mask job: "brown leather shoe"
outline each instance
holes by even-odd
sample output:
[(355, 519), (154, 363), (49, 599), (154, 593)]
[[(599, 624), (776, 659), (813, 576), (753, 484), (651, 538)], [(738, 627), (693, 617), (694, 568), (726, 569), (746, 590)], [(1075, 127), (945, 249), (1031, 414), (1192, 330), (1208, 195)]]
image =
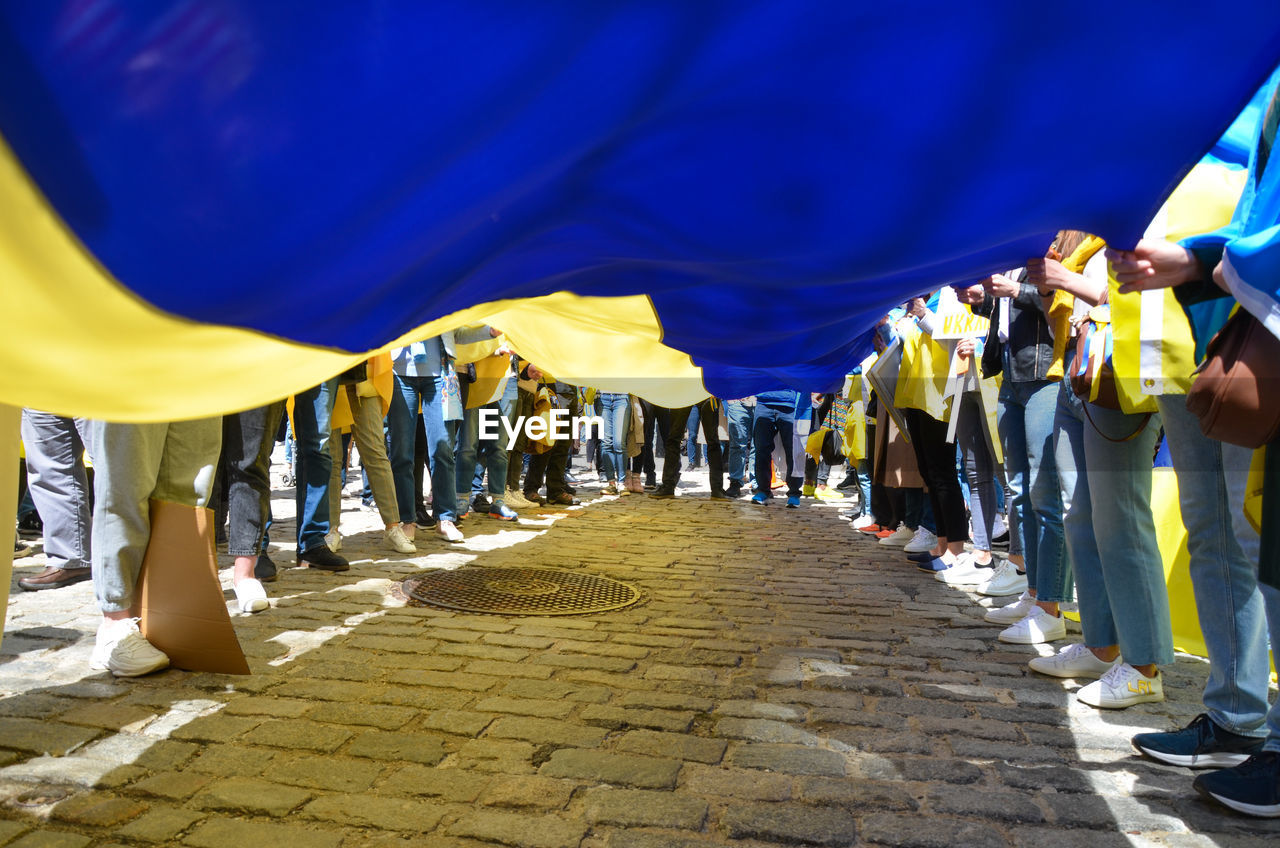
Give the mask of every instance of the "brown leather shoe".
[(575, 505), (579, 504), (579, 500), (571, 494), (567, 492), (562, 492), (552, 496), (548, 497), (547, 501), (549, 504), (570, 505)]
[(44, 571), (31, 577), (19, 579), (18, 584), (23, 590), (34, 591), (49, 589), (54, 589), (88, 580), (91, 576), (90, 568), (86, 567), (66, 569), (47, 567)]

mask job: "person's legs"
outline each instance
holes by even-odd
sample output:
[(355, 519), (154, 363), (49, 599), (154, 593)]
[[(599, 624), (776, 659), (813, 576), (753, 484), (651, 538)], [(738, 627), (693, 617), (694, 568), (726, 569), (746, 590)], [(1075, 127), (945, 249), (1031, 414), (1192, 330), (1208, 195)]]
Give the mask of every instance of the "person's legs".
[(740, 488), (746, 483), (746, 467), (748, 448), (751, 436), (750, 427), (751, 418), (750, 411), (741, 400), (725, 401), (725, 410), (729, 439), (727, 468), (730, 484)]
[(801, 494), (803, 482), (802, 467), (797, 467), (793, 443), (795, 436), (795, 424), (794, 417), (783, 413), (776, 422), (777, 430), (781, 438), (785, 464), (785, 479), (788, 489), (788, 498), (798, 498)]
[(607, 482), (617, 485), (623, 482), (625, 474), (625, 445), (630, 409), (629, 397), (625, 394), (601, 393), (597, 398), (604, 425), (601, 441), (602, 469)]
[[(1088, 477), (1094, 472), (1087, 464), (1084, 436), (1083, 408), (1067, 384), (1059, 393), (1055, 424), (1054, 460), (1063, 511), (1064, 542), (1070, 561), (1080, 605), (1081, 622), (1085, 646), (1097, 649), (1110, 648), (1118, 643), (1112, 612), (1106, 596), (1099, 544), (1093, 529), (1094, 511)], [(1071, 601), (1070, 585), (1056, 579), (1053, 571), (1043, 568), (1038, 571), (1037, 600), (1043, 604), (1054, 603), (1050, 611), (1056, 612), (1058, 603)], [(1103, 659), (1112, 659), (1109, 652)]]
[(686, 451), (690, 468), (700, 465), (701, 455), (697, 438), (700, 408), (696, 405), (690, 408), (684, 429), (686, 441)]
[(991, 540), (998, 510), (995, 483), (995, 463), (985, 434), (987, 420), (983, 412), (978, 393), (969, 391), (963, 395), (960, 405), (956, 436), (971, 493), (970, 508), (974, 551), (979, 562), (990, 562)]
[(698, 406), (703, 434), (707, 443), (706, 450), (710, 481), (710, 490), (713, 495), (719, 495), (724, 493), (724, 465), (720, 442), (718, 436), (718, 411), (711, 400), (707, 399), (701, 402)]
[(1009, 495), (1007, 499), (1007, 513), (1010, 517), (1011, 554), (1013, 547), (1013, 535), (1017, 533), (1030, 593), (1035, 595), (1037, 549), (1039, 537), (1038, 519), (1030, 506), (1030, 468), (1028, 458), (1026, 428), (1026, 411), (1023, 394), (1018, 388), (1021, 384), (1006, 381), (1001, 389), (997, 420), (1005, 461), (1005, 471)]
[[(781, 416), (779, 411), (761, 404), (757, 404), (753, 428), (754, 463), (755, 485), (757, 496), (762, 495), (766, 498), (771, 497), (771, 484), (770, 462), (775, 437), (779, 431), (778, 422)], [(791, 434), (787, 433), (787, 443), (789, 444)]]
[[(424, 422), (430, 460), (433, 514), (437, 522), (446, 521), (451, 523), (456, 521), (456, 486), (454, 449), (459, 422), (444, 420), (443, 395), (444, 377), (421, 378), (422, 415)], [(470, 479), (470, 472), (465, 476)]]
[(21, 420), (21, 435), (25, 449), (28, 493), (43, 520), (44, 550), (47, 568), (45, 579), (28, 585), (28, 577), (18, 582), (23, 589), (49, 588), (88, 579), (91, 565), (90, 499), (88, 479), (81, 458), (85, 450), (81, 428), (87, 437), (87, 424), (81, 419), (73, 419), (24, 408)]
[[(1103, 588), (1124, 662), (1149, 676), (1157, 665), (1168, 664), (1174, 660), (1168, 592), (1151, 508), (1152, 462), (1160, 429), (1160, 417), (1152, 414), (1143, 425), (1143, 417), (1090, 405), (1087, 409), (1090, 418), (1083, 433), (1093, 527), (1102, 566)], [(1082, 621), (1085, 614), (1085, 592), (1077, 570), (1077, 591), (1080, 596)], [(1134, 432), (1142, 424), (1137, 436), (1120, 442)]]
[(145, 424), (127, 424), (93, 421), (91, 425), (94, 455), (96, 493), (92, 533), (92, 571), (95, 593), (100, 609), (105, 613), (121, 614), (130, 610), (142, 561), (150, 536), (149, 500), (154, 490), (162, 458), (168, 425), (163, 423)]
[(399, 506), (395, 482), (385, 445), (381, 399), (377, 397), (357, 397), (353, 386), (349, 393), (354, 415), (353, 436), (381, 519), (387, 528), (400, 523), (402, 511)]
[(296, 495), (298, 552), (305, 552), (325, 544), (325, 535), (330, 531), (329, 499), (332, 459), (329, 448), (331, 415), (334, 406), (337, 383), (335, 378), (298, 394), (295, 398), (293, 419), (297, 439), (298, 465)]
[(270, 490), (269, 465), (274, 436), (285, 402), (280, 401), (270, 405), (223, 417), (222, 443), (229, 503), (228, 552), (232, 557), (257, 557), (260, 552), (266, 521), (266, 505)]
[(686, 434), (686, 426), (693, 406), (668, 410), (667, 428), (665, 434), (661, 490), (672, 492), (679, 481), (681, 468), (680, 441), (682, 436)]
[[(478, 466), (478, 447), (479, 409), (464, 409), (461, 420), (456, 422), (454, 444), (456, 509), (466, 512), (470, 507), (472, 485)], [(468, 391), (468, 384), (462, 383), (462, 394), (464, 408)]]
[[(1023, 384), (1030, 389), (1025, 398), (1024, 412), (1028, 485), (1030, 509), (1036, 516), (1035, 529), (1037, 533), (1035, 545), (1037, 594), (1047, 592), (1055, 600), (1070, 599), (1072, 587), (1071, 566), (1065, 555), (1062, 521), (1063, 511), (1053, 444), (1054, 418), (1057, 406), (1059, 383), (1046, 382)], [(1028, 537), (1024, 531), (1024, 547)]]
[(1246, 520), (1235, 521), (1235, 511), (1243, 505), (1242, 490), (1253, 452), (1204, 437), (1197, 417), (1186, 409), (1185, 396), (1169, 395), (1157, 399), (1177, 480), (1182, 520), (1188, 534), (1189, 568), (1199, 621), (1210, 663), (1202, 701), (1213, 724), (1235, 734), (1262, 738), (1268, 710), (1269, 663), (1265, 604), (1256, 572), (1259, 535)]
[(394, 380), (394, 388), (387, 417), (389, 444), (388, 457), (394, 482), (399, 521), (403, 524), (414, 525), (416, 521), (417, 494), (420, 490), (415, 482), (415, 444), (419, 427), (420, 382), (426, 378), (396, 376)]

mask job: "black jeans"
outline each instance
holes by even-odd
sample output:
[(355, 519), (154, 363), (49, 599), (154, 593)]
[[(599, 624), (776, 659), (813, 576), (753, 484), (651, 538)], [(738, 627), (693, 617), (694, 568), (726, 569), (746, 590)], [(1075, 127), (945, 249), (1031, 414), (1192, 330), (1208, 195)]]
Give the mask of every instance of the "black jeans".
[(265, 549), (265, 529), (270, 517), (270, 495), (269, 466), (275, 436), (286, 403), (282, 400), (263, 407), (223, 417), (222, 437), (224, 484), (227, 493), (229, 518), (228, 539), (228, 553), (235, 557), (255, 557)]
[[(709, 398), (696, 405), (699, 413), (699, 420), (706, 443), (712, 493), (722, 493), (724, 489), (724, 464), (718, 432), (719, 411), (713, 400)], [(682, 457), (679, 448), (681, 438), (685, 431), (693, 406), (671, 410), (665, 444), (662, 480), (662, 486), (673, 488), (678, 482)]]
[(631, 459), (631, 469), (633, 473), (644, 473), (646, 483), (655, 482), (656, 468), (653, 445), (655, 434), (660, 434), (664, 438), (668, 428), (663, 423), (669, 421), (670, 411), (642, 399), (640, 401), (643, 418), (643, 444), (641, 453)]
[(948, 425), (933, 418), (922, 410), (908, 409), (903, 411), (920, 471), (928, 487), (929, 498), (937, 527), (936, 534), (950, 542), (963, 542), (969, 540), (967, 508), (959, 479), (956, 445), (946, 441)]

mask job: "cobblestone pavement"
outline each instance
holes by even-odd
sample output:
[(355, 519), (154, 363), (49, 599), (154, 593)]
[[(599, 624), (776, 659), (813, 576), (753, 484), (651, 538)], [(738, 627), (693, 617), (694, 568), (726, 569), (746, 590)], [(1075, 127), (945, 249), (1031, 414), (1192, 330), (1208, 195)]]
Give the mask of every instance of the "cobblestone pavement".
[[(89, 584), (40, 593), (13, 592), (0, 661), (0, 845), (379, 846), (601, 848), (878, 844), (928, 846), (1276, 845), (1280, 824), (1227, 814), (1195, 796), (1189, 771), (1144, 762), (1127, 745), (1132, 733), (1180, 725), (1196, 714), (1207, 666), (1187, 657), (1165, 672), (1168, 702), (1104, 714), (1075, 702), (1072, 683), (1036, 677), (1024, 665), (1035, 648), (1001, 645), (975, 596), (944, 586), (848, 528), (832, 506), (807, 500), (800, 510), (709, 501), (705, 477), (693, 473), (676, 501), (598, 497), (598, 486), (583, 486), (584, 505), (555, 512), (526, 511), (517, 526), (478, 517), (463, 522), (467, 543), (453, 546), (420, 531), (418, 557), (386, 553), (376, 515), (348, 496), (343, 506), (344, 551), (354, 562), (345, 575), (283, 568), (269, 611), (234, 621), (254, 674), (242, 678), (171, 670), (139, 680), (117, 680), (86, 667), (97, 620)], [(643, 588), (644, 602), (616, 613), (561, 618), (466, 615), (405, 604), (399, 582), (429, 569), (520, 564), (586, 570)], [(276, 516), (292, 513), (292, 490), (278, 490)], [(17, 562), (15, 578), (43, 567), (38, 555)], [(292, 521), (278, 521), (276, 539), (292, 538)], [(283, 544), (277, 560), (292, 564), (292, 544)]]

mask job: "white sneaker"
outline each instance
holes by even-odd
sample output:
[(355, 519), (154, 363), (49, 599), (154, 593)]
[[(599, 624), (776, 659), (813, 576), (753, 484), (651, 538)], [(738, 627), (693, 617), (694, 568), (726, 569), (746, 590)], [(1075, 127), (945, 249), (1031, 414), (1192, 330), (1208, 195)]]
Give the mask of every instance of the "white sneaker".
[(1028, 584), (1025, 573), (1019, 573), (1011, 561), (1003, 558), (989, 574), (987, 581), (977, 587), (978, 593), (988, 596), (1008, 596), (1027, 592)]
[(852, 527), (856, 530), (860, 530), (869, 526), (875, 523), (875, 519), (869, 514), (864, 514), (856, 518), (852, 522)]
[(984, 616), (984, 620), (992, 623), (1003, 624), (1013, 624), (1025, 617), (1035, 605), (1035, 599), (1025, 589), (1016, 602), (1001, 607), (990, 609)]
[(518, 490), (508, 488), (505, 493), (504, 502), (508, 507), (517, 510), (531, 508), (534, 504), (522, 495), (524, 494)]
[(991, 573), (991, 569), (977, 565), (971, 555), (966, 553), (957, 557), (956, 563), (948, 568), (933, 574), (934, 580), (953, 586), (975, 586), (985, 582)]
[(1076, 699), (1090, 706), (1107, 709), (1119, 709), (1142, 703), (1164, 701), (1162, 678), (1158, 672), (1155, 678), (1148, 678), (1129, 664), (1121, 661), (1098, 680), (1079, 689)]
[(325, 542), (330, 551), (337, 553), (341, 548), (342, 537), (337, 529), (334, 529), (325, 534)]
[(237, 601), (238, 608), (241, 613), (251, 614), (266, 610), (270, 606), (267, 594), (261, 582), (255, 578), (246, 578), (235, 584), (233, 588)]
[(936, 535), (923, 526), (918, 527), (913, 536), (904, 546), (904, 552), (909, 553), (922, 553), (933, 550), (938, 545), (938, 539)]
[(384, 537), (389, 547), (398, 553), (411, 554), (417, 552), (416, 546), (406, 536), (400, 525), (395, 525), (385, 530)]
[(104, 618), (99, 627), (89, 666), (96, 670), (110, 670), (113, 675), (120, 677), (132, 677), (144, 675), (169, 666), (169, 658), (143, 638), (138, 626), (139, 618), (130, 618), (115, 620)]
[(907, 528), (904, 524), (900, 524), (896, 530), (888, 536), (878, 540), (880, 545), (885, 546), (894, 546), (901, 547), (910, 541), (914, 538), (915, 532)]
[(449, 542), (460, 542), (464, 541), (464, 536), (457, 528), (454, 523), (446, 520), (442, 520), (438, 522), (436, 527), (437, 533)]
[(1118, 658), (1110, 662), (1103, 661), (1084, 645), (1079, 643), (1071, 643), (1052, 656), (1032, 658), (1028, 664), (1031, 669), (1042, 674), (1063, 678), (1098, 678), (1112, 669), (1121, 660)]
[(1065, 622), (1061, 615), (1053, 616), (1037, 605), (1033, 607), (1024, 618), (1007, 628), (997, 636), (1001, 642), (1016, 644), (1041, 644), (1065, 638), (1066, 634)]

